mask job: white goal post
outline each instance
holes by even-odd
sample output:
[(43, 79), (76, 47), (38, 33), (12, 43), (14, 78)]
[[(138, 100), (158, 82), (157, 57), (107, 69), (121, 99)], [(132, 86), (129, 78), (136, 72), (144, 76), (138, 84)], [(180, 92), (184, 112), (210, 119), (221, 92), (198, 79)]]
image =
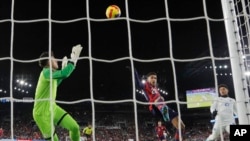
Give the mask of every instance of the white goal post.
[[(232, 0), (221, 0), (224, 18), (225, 28), (226, 28), (227, 40), (229, 49), (231, 66), (232, 70), (233, 84), (234, 82), (235, 97), (237, 102), (238, 114), (239, 124), (250, 124), (250, 115), (249, 92), (249, 85), (246, 79), (250, 79), (245, 75), (247, 68), (246, 60), (244, 60), (244, 56), (246, 55), (243, 48), (247, 47), (249, 51), (249, 41), (247, 44), (243, 45), (241, 40), (244, 35), (240, 34), (240, 30), (239, 25), (243, 19), (242, 23), (244, 23), (243, 30), (245, 30), (247, 34), (248, 42), (249, 40), (249, 5), (248, 7), (244, 0), (238, 1), (239, 2)], [(237, 11), (239, 7), (243, 11)], [(248, 8), (248, 13), (247, 11)]]

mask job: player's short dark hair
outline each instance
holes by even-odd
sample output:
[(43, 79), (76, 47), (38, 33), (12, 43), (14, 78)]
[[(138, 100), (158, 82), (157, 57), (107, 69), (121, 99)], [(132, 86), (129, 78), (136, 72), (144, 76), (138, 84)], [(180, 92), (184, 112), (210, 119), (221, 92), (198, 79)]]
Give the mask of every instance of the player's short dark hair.
[(225, 84), (219, 84), (218, 87), (219, 90), (222, 86), (223, 87), (227, 89), (228, 89), (228, 86)]
[(147, 78), (152, 75), (157, 75), (157, 73), (155, 72), (149, 72), (146, 76)]
[[(49, 59), (44, 59), (45, 57), (49, 57), (49, 52), (46, 51), (42, 53), (39, 58), (40, 59), (39, 62), (39, 66), (43, 68), (44, 67), (47, 65)], [(51, 52), (51, 56), (54, 56), (54, 54), (52, 50)]]

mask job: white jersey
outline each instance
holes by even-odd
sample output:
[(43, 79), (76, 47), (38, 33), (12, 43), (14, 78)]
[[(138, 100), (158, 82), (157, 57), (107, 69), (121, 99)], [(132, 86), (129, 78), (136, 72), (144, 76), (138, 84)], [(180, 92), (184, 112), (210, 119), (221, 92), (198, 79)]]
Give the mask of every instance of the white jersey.
[(234, 124), (235, 122), (234, 115), (237, 115), (237, 110), (236, 106), (235, 99), (228, 97), (217, 97), (213, 103), (210, 108), (211, 113), (213, 113), (213, 111), (217, 110), (217, 114), (215, 118), (215, 122), (220, 122), (221, 126), (226, 125)]

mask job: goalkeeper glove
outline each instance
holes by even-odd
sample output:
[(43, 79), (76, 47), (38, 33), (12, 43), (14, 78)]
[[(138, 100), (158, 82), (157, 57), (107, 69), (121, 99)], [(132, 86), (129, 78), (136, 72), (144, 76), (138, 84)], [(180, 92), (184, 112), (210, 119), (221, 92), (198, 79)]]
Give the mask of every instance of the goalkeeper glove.
[(62, 62), (62, 69), (63, 69), (67, 66), (68, 60), (67, 56), (64, 56)]
[(74, 64), (76, 67), (76, 64), (79, 58), (80, 54), (82, 50), (82, 46), (79, 44), (75, 46), (73, 46), (72, 51), (70, 57), (71, 55), (71, 60)]

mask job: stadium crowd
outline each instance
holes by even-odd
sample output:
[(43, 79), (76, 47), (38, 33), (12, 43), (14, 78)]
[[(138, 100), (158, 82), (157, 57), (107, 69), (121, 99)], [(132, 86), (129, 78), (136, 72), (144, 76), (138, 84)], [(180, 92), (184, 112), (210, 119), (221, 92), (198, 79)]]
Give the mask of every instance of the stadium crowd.
[[(135, 126), (134, 117), (126, 113), (120, 113), (118, 114), (104, 114), (96, 118), (95, 125), (95, 137), (96, 141), (136, 141), (136, 131)], [(36, 125), (32, 119), (31, 116), (26, 114), (27, 115), (21, 115), (13, 118), (13, 133), (15, 139), (24, 140), (42, 140), (42, 137)], [(186, 129), (184, 137), (185, 137), (185, 141), (204, 141), (208, 136), (211, 132), (212, 124), (208, 122), (210, 121), (204, 120), (204, 122), (201, 121), (197, 122), (189, 122)], [(139, 117), (138, 124), (139, 141), (156, 141), (157, 139), (154, 129), (157, 120), (153, 117), (145, 115)], [(0, 128), (2, 128), (3, 132), (0, 137), (0, 139), (11, 139), (11, 119), (8, 117), (1, 117)], [(91, 115), (81, 115), (79, 112), (73, 115), (80, 122), (81, 130), (87, 125), (85, 124), (91, 122)], [(68, 131), (62, 128), (57, 128), (56, 131), (61, 141), (66, 141), (68, 136)], [(166, 124), (167, 130), (172, 134), (168, 137), (168, 141), (173, 141), (174, 129), (170, 124)], [(228, 135), (226, 133), (223, 141), (229, 141)], [(82, 122), (82, 120), (87, 120), (86, 122)]]

